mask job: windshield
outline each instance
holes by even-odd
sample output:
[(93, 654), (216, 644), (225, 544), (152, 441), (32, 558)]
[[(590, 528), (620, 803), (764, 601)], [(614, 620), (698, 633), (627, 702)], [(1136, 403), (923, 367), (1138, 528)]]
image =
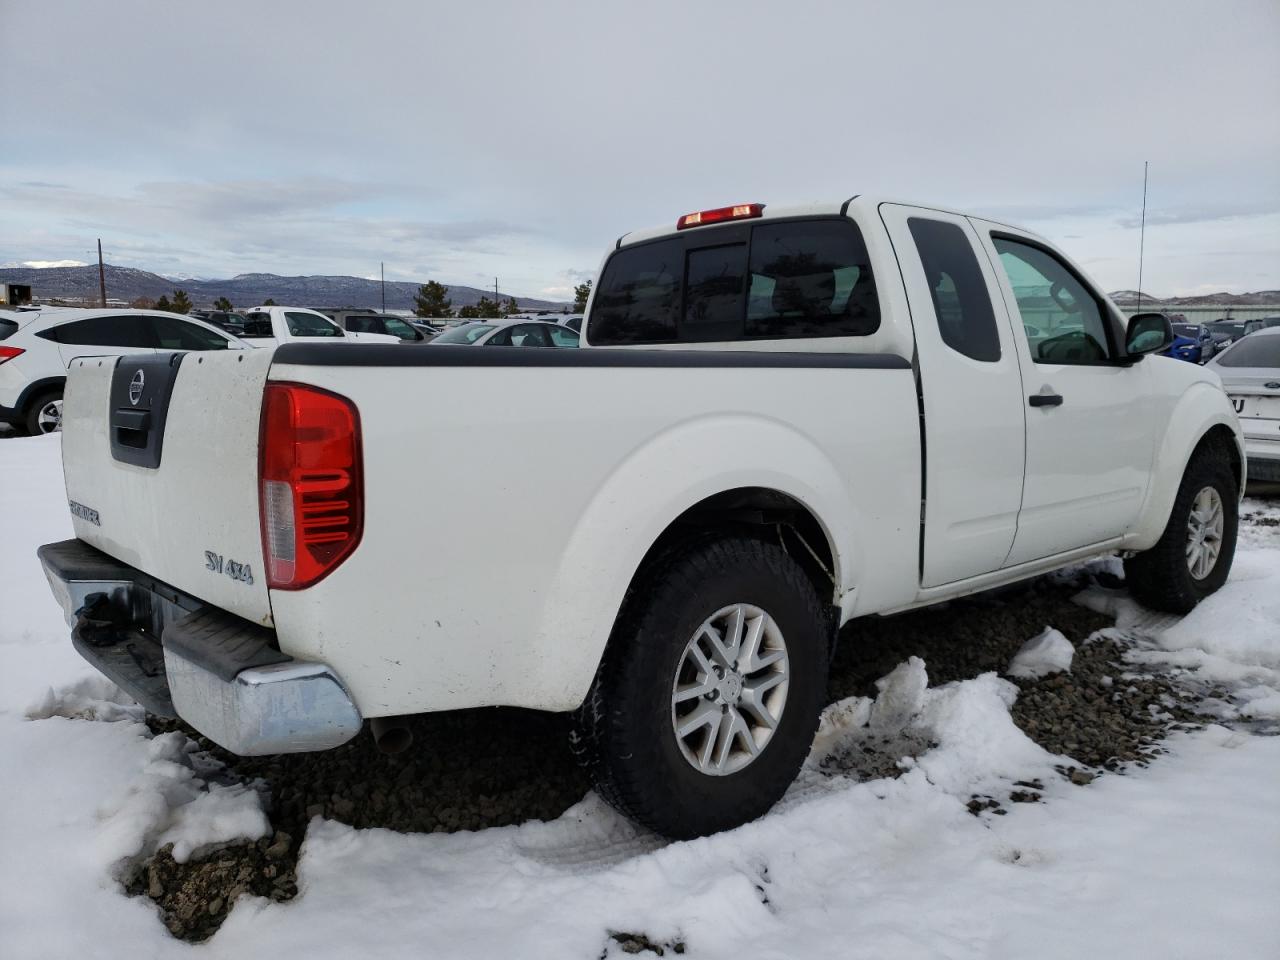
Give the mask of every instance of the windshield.
[(422, 338), (422, 334), (407, 322), (397, 317), (385, 314), (382, 319), (387, 332), (398, 337), (403, 340), (418, 340)]
[(1227, 367), (1250, 368), (1280, 368), (1280, 335), (1260, 335), (1254, 334), (1239, 341), (1213, 361), (1218, 365)]
[(449, 330), (433, 339), (432, 344), (471, 344), (488, 332), (495, 329), (495, 325), (487, 324), (466, 324)]
[(1244, 322), (1217, 321), (1208, 324), (1209, 329), (1215, 334), (1238, 335), (1243, 332)]

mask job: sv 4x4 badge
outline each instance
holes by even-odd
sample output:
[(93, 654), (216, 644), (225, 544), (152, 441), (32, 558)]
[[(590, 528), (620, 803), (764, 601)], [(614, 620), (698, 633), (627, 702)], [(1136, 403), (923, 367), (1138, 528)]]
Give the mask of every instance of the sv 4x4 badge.
[(224, 560), (223, 556), (213, 551), (205, 551), (206, 569), (219, 574), (224, 574), (231, 579), (252, 585), (254, 581), (250, 563), (242, 563), (232, 560)]

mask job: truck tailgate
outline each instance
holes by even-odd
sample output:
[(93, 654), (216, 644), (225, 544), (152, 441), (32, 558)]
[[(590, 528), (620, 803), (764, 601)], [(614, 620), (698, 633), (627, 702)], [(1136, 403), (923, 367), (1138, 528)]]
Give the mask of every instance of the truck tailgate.
[(264, 571), (259, 516), (258, 469), (259, 422), (264, 389), (274, 350), (250, 350), (149, 356), (86, 358), (72, 362), (65, 391), (62, 448), (67, 493), (77, 538), (185, 592), (256, 623), (271, 625), (271, 609)]

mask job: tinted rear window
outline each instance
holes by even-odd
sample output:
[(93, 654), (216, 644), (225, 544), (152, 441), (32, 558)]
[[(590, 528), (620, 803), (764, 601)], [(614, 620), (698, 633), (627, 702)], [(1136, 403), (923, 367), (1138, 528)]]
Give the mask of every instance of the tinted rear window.
[(612, 344), (674, 342), (677, 338), (677, 317), (681, 307), (681, 292), (684, 267), (684, 242), (682, 238), (671, 238), (619, 251), (609, 260), (601, 279), (600, 288), (596, 293), (589, 324), (591, 340), (596, 343)]
[(810, 220), (760, 224), (753, 229), (751, 244), (751, 283), (747, 306), (745, 331), (747, 338), (770, 338), (865, 336), (878, 330), (880, 323), (879, 303), (864, 242), (856, 225), (847, 220)]
[(1252, 334), (1239, 341), (1214, 361), (1219, 365), (1229, 367), (1280, 368), (1280, 335), (1263, 335)]
[(880, 327), (879, 304), (866, 250), (858, 227), (847, 219), (812, 219), (733, 226), (669, 238), (617, 251), (606, 264), (587, 324), (591, 341), (601, 345), (688, 342), (725, 342), (749, 339), (777, 339), (868, 335)]
[(6, 339), (18, 330), (18, 324), (14, 321), (0, 317), (0, 340)]

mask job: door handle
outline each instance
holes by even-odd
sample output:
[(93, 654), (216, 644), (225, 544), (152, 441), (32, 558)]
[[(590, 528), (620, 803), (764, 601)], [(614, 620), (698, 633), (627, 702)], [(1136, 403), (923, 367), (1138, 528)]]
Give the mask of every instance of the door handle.
[(1028, 397), (1030, 406), (1035, 407), (1061, 406), (1063, 402), (1063, 396), (1056, 394), (1036, 394)]

